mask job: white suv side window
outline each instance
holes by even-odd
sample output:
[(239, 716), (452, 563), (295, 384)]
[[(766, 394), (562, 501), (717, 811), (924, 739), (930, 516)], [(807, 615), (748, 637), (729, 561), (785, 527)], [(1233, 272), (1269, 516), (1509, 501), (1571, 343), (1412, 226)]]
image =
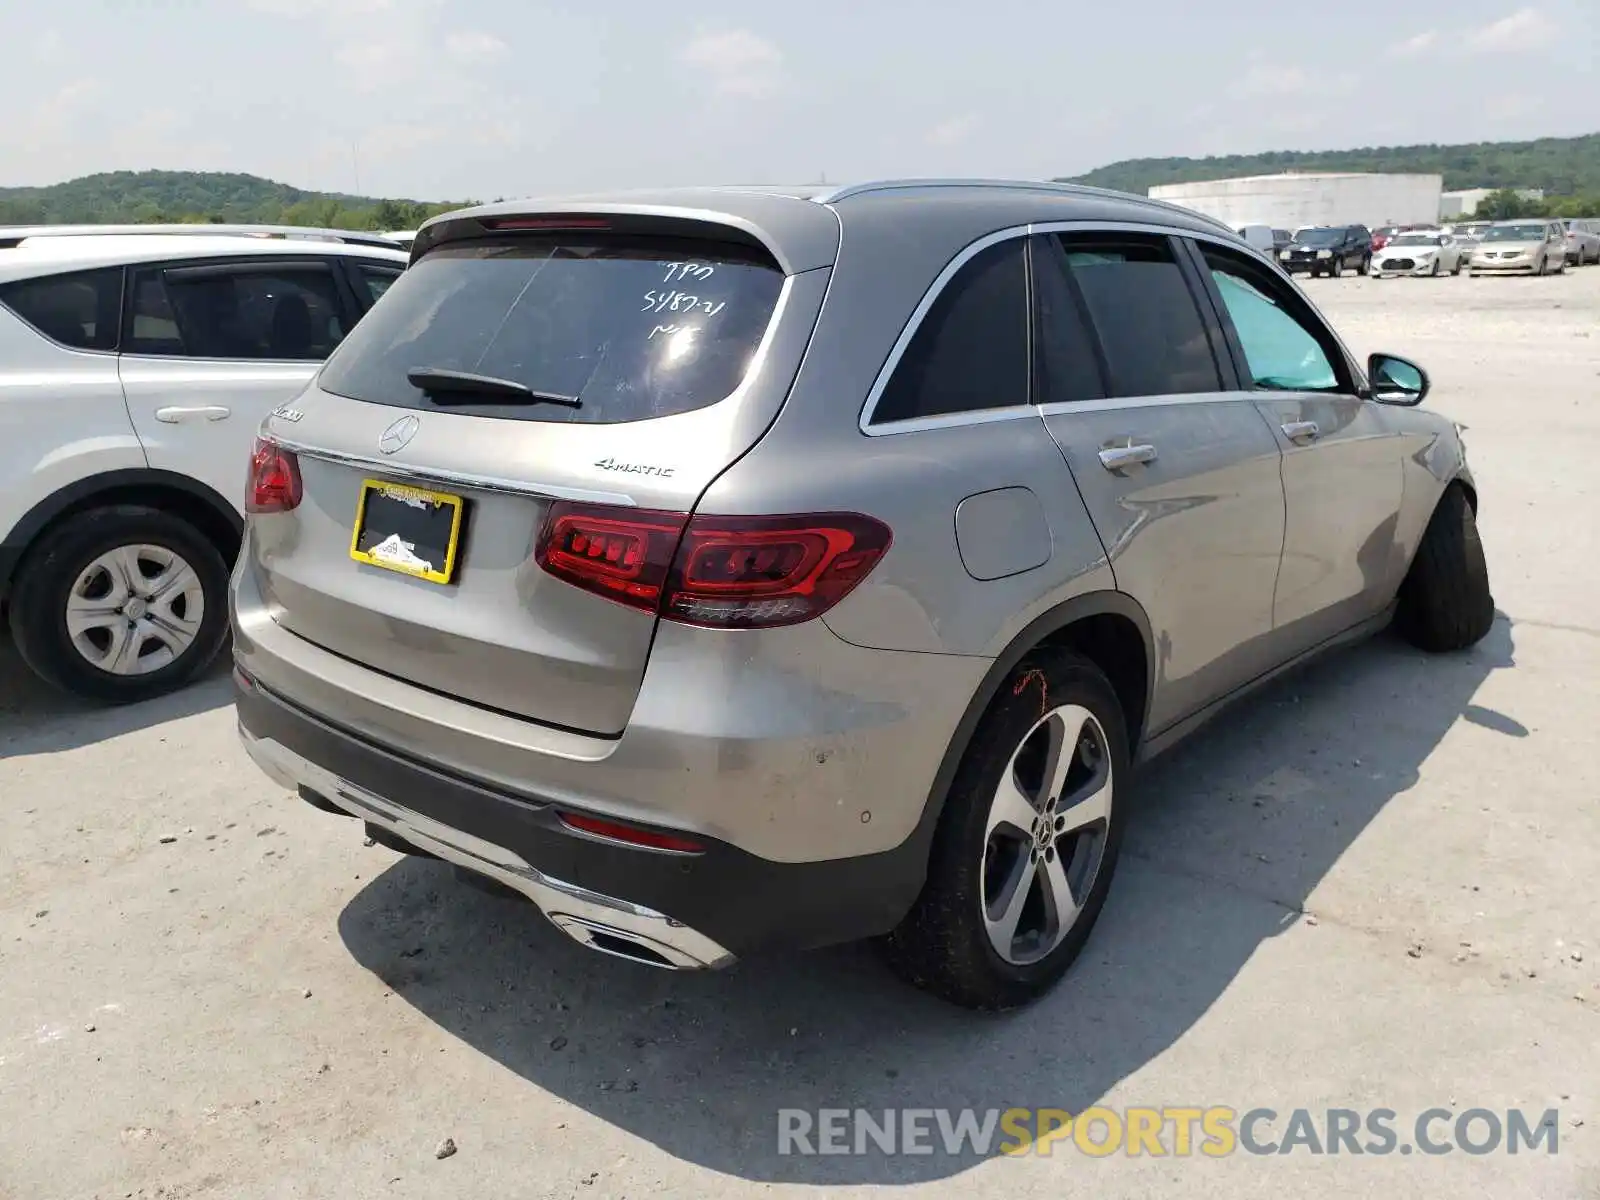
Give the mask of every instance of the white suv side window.
[(124, 353), (219, 359), (320, 360), (327, 357), (347, 333), (337, 284), (331, 267), (325, 262), (261, 262), (198, 264), (143, 270), (135, 274), (131, 322)]
[(0, 286), (0, 301), (38, 332), (62, 344), (76, 349), (110, 351), (116, 349), (122, 286), (121, 267), (46, 276)]

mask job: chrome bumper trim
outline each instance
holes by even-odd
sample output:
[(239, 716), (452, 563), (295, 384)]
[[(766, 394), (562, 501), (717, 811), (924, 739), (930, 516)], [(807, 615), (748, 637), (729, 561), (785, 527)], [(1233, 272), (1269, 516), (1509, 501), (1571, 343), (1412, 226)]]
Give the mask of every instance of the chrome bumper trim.
[[(483, 874), (528, 897), (557, 928), (587, 947), (638, 962), (675, 969), (716, 969), (732, 964), (733, 955), (707, 936), (648, 907), (585, 889), (542, 873), (511, 851), (376, 796), (321, 768), (272, 739), (256, 737), (241, 727), (239, 733), (249, 757), (273, 780), (292, 792), (304, 785), (350, 815), (384, 827), (412, 845), (453, 864)], [(647, 954), (635, 956), (611, 945), (615, 941), (641, 947)]]

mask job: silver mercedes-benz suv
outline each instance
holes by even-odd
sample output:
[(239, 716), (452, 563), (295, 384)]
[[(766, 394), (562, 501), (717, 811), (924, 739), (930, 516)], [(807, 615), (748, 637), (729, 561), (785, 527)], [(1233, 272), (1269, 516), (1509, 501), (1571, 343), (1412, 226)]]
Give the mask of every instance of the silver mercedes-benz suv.
[(598, 950), (660, 967), (714, 967), (755, 952), (878, 936), (901, 974), (959, 1004), (1003, 1009), (1046, 991), (1080, 951), (1105, 900), (1127, 815), (1130, 770), (1281, 669), (1391, 621), (1427, 651), (1465, 648), (1489, 631), (1494, 609), (1475, 521), (1477, 495), (1454, 424), (1419, 408), (1428, 377), (1406, 359), (1374, 354), (1362, 368), (1280, 268), (1208, 218), (1132, 196), (1046, 184), (911, 181), (832, 189), (706, 189), (497, 204), (436, 219), (419, 232), (411, 264), (300, 396), (266, 420), (251, 463), (247, 541), (233, 578), (239, 726), (254, 760), (316, 807), (357, 817), (386, 845), (447, 860), (523, 892), (569, 935)]

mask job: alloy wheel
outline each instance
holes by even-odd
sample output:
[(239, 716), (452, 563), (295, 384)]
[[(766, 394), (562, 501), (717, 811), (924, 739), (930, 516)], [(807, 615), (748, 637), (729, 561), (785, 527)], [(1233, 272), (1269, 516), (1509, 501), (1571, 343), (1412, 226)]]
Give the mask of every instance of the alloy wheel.
[(1009, 964), (1023, 967), (1047, 957), (1073, 929), (1103, 864), (1114, 795), (1111, 761), (1105, 730), (1086, 707), (1068, 704), (1045, 713), (1028, 731), (1009, 761), (990, 804), (984, 849), (982, 900), (985, 927), (994, 950)]
[(204, 621), (206, 600), (201, 579), (191, 564), (170, 548), (150, 544), (120, 546), (97, 556), (79, 573), (68, 594), (65, 609), (66, 628), (75, 649), (92, 666), (117, 676), (147, 675), (170, 665), (194, 644)]

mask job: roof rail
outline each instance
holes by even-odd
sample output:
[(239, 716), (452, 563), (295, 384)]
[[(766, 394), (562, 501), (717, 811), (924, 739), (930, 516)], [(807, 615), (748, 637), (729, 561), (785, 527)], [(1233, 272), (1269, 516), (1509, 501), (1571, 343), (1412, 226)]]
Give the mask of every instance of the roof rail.
[(822, 204), (833, 204), (850, 197), (884, 191), (932, 188), (985, 188), (1052, 192), (1066, 195), (1105, 196), (1134, 201), (1148, 206), (1176, 212), (1205, 221), (1230, 233), (1237, 232), (1224, 222), (1207, 214), (1168, 201), (1116, 190), (1058, 181), (975, 178), (906, 178), (865, 181), (842, 186), (811, 197), (811, 201)]
[(311, 227), (241, 223), (162, 223), (158, 224), (80, 224), (24, 225), (0, 227), (0, 236), (9, 242), (38, 237), (172, 235), (235, 237), (251, 237), (284, 240), (301, 239), (400, 249), (396, 241), (379, 233)]

